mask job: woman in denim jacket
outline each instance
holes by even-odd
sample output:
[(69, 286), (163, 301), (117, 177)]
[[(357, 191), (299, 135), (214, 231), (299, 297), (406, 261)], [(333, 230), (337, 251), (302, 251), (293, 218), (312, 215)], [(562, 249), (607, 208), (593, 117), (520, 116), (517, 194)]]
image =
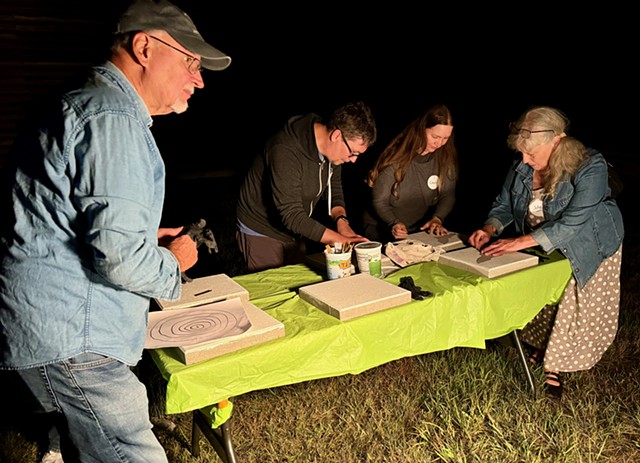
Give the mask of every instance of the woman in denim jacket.
[[(522, 159), (514, 162), (483, 226), (470, 236), (469, 242), (487, 256), (496, 256), (539, 245), (547, 254), (557, 249), (570, 261), (573, 275), (558, 306), (546, 306), (522, 331), (523, 340), (536, 348), (529, 360), (535, 366), (544, 362), (547, 392), (560, 397), (562, 390), (560, 373), (590, 369), (596, 364), (613, 341), (617, 332), (620, 294), (620, 273), (622, 242), (624, 234), (622, 216), (608, 186), (608, 170), (606, 161), (601, 153), (587, 148), (579, 141), (566, 135), (569, 121), (561, 111), (548, 107), (536, 107), (526, 111), (512, 127), (507, 146), (522, 154)], [(500, 239), (486, 246), (490, 239), (499, 235), (512, 223), (518, 237)]]

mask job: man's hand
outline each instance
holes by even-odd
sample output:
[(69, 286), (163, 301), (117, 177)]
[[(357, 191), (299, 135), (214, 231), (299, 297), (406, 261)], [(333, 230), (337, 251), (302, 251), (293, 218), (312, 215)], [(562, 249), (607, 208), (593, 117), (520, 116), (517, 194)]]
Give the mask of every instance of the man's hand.
[(350, 226), (348, 222), (342, 220), (338, 220), (336, 223), (337, 232), (341, 235), (349, 237), (356, 237), (358, 236), (355, 232)]
[(165, 247), (172, 252), (178, 261), (181, 273), (190, 268), (197, 262), (198, 256), (197, 247), (195, 241), (185, 234), (180, 235), (184, 227), (176, 228), (161, 228), (158, 232), (158, 242), (159, 246)]
[[(326, 244), (333, 246), (336, 242), (345, 243), (355, 243), (371, 241), (369, 239), (363, 236), (357, 234), (346, 224), (340, 227), (340, 229), (343, 233), (332, 230), (330, 228), (326, 228), (324, 233), (321, 239), (321, 243)], [(348, 227), (348, 230), (344, 228), (344, 226)]]
[(183, 231), (184, 227), (179, 227), (175, 228), (159, 228), (157, 236), (158, 238), (158, 245), (164, 247), (171, 241), (176, 237)]
[(183, 233), (191, 237), (196, 243), (197, 248), (200, 248), (203, 244), (211, 255), (212, 251), (218, 252), (218, 247), (212, 230), (206, 227), (207, 224), (205, 219), (201, 218), (199, 221), (186, 225), (183, 229)]

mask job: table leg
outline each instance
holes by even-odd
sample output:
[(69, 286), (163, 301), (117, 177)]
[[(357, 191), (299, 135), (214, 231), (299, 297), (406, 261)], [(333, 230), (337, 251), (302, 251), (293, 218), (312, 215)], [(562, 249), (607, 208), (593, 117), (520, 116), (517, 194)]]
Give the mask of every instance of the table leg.
[(525, 371), (526, 376), (530, 386), (534, 400), (536, 396), (536, 390), (532, 375), (528, 365), (528, 360), (516, 330), (515, 329), (512, 333), (514, 343), (519, 353), (520, 358)]
[(196, 416), (199, 412), (197, 410), (193, 412), (192, 423), (192, 430), (191, 453), (195, 458), (199, 458), (200, 454), (199, 440), (202, 434), (198, 425), (197, 421)]
[(211, 428), (211, 424), (207, 418), (198, 410), (193, 412), (192, 437), (192, 446), (191, 450), (194, 457), (198, 458), (200, 456), (199, 441), (200, 436), (203, 434), (210, 443), (223, 463), (236, 463), (236, 459), (231, 439), (230, 424), (231, 418), (216, 429)]

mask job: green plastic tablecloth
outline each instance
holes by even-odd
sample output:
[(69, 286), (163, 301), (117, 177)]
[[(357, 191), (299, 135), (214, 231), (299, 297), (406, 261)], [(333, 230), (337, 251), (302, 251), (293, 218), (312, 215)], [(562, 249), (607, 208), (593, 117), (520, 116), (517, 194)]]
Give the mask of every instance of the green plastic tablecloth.
[(387, 276), (384, 280), (397, 285), (403, 276), (411, 276), (416, 285), (433, 293), (430, 297), (346, 321), (340, 321), (300, 299), (296, 291), (299, 287), (323, 281), (323, 277), (302, 264), (283, 267), (232, 278), (249, 291), (251, 302), (285, 324), (285, 336), (202, 362), (187, 366), (173, 356), (170, 348), (149, 351), (167, 383), (166, 394), (166, 413), (173, 414), (193, 411), (251, 391), (346, 374), (356, 374), (396, 359), (459, 347), (484, 348), (486, 340), (500, 337), (524, 326), (547, 304), (558, 302), (571, 275), (569, 262), (557, 254), (534, 267), (497, 278), (489, 279), (461, 270), (434, 262), (412, 265)]

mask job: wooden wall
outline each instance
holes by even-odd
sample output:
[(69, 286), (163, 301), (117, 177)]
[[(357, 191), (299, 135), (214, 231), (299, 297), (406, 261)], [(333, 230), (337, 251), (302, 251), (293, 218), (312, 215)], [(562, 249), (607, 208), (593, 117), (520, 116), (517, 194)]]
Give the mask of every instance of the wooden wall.
[(0, 5), (0, 169), (4, 164), (8, 151), (21, 124), (30, 112), (37, 110), (37, 104), (45, 96), (62, 87), (85, 71), (88, 66), (106, 57), (111, 40), (110, 36), (117, 13), (123, 3), (118, 0), (109, 1), (45, 0), (1, 0)]

